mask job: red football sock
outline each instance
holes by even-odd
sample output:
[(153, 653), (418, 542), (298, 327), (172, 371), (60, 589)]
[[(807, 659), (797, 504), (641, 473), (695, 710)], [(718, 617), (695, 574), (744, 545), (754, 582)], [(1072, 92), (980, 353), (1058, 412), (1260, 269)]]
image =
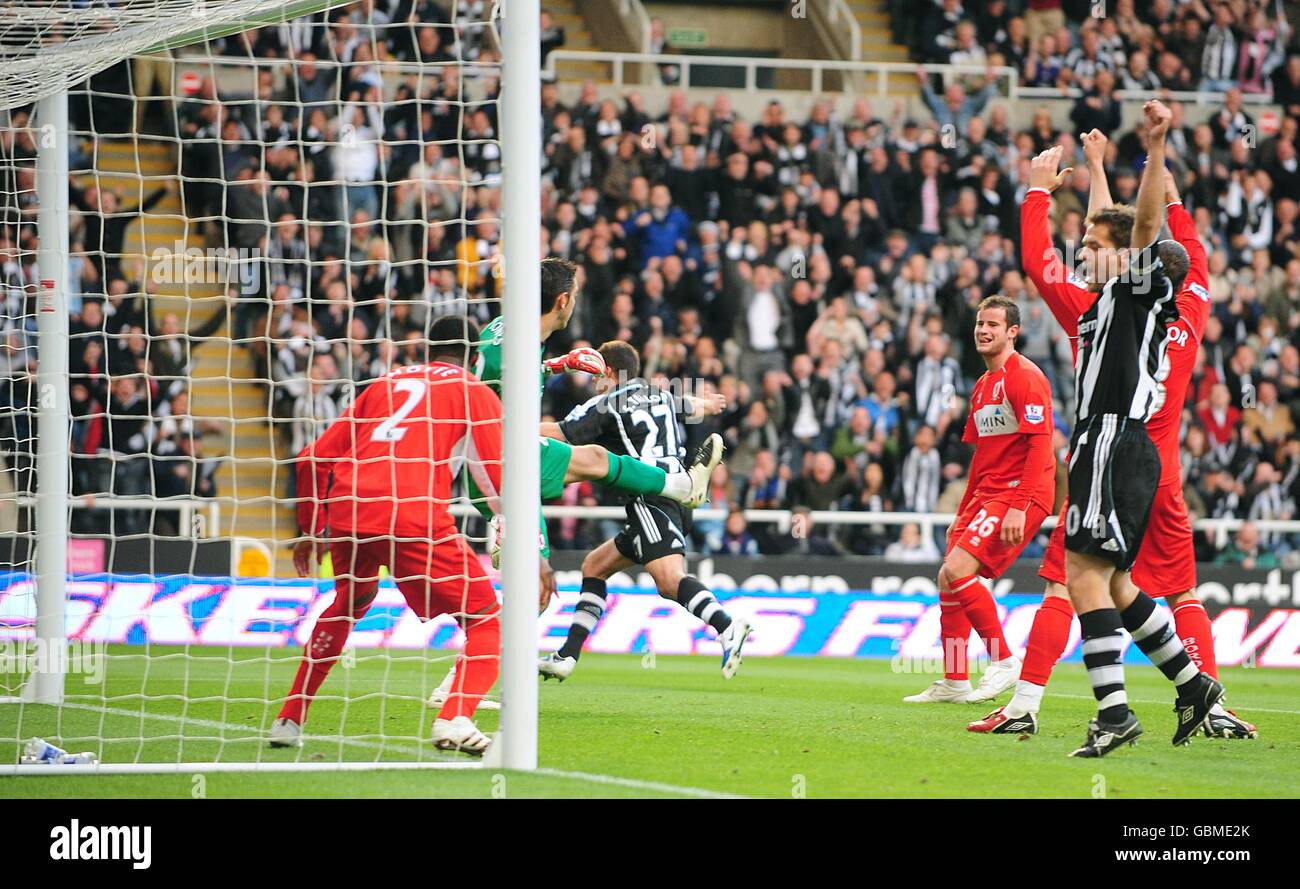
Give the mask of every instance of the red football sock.
[(484, 697), (498, 678), (500, 658), (500, 630), (499, 611), (486, 617), (472, 618), (466, 630), (465, 646), (457, 660), (452, 690), (437, 718), (449, 720), (463, 715), (471, 718)]
[(1174, 618), (1176, 631), (1183, 643), (1189, 657), (1200, 670), (1214, 678), (1218, 679), (1217, 664), (1211, 622), (1201, 602), (1197, 601), (1188, 601), (1174, 607)]
[(1053, 668), (1061, 657), (1068, 643), (1073, 616), (1072, 607), (1068, 599), (1054, 596), (1046, 596), (1037, 611), (1028, 637), (1020, 679), (1042, 687), (1047, 685)]
[(319, 617), (314, 627), (288, 696), (278, 716), (303, 725), (312, 699), (342, 652), (355, 622), (364, 614), (374, 597), (370, 597), (355, 616), (340, 604), (344, 597), (337, 594), (335, 601)]
[(952, 586), (952, 593), (961, 604), (970, 623), (983, 641), (990, 660), (995, 661), (1004, 659), (1013, 654), (1003, 635), (1002, 628), (991, 593), (975, 574), (953, 581)]
[(951, 592), (940, 589), (940, 624), (945, 673), (945, 678), (951, 680), (968, 680), (967, 657), (967, 645), (972, 626), (958, 599)]

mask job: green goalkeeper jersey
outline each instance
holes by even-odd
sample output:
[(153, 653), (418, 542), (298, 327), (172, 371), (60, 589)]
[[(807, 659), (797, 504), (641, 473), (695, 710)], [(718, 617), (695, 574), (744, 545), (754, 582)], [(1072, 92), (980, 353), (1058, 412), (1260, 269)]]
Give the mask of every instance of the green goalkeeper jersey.
[[(478, 355), (474, 370), (476, 376), (491, 387), (501, 396), (502, 368), (502, 346), (504, 338), (504, 316), (498, 316), (481, 331), (478, 343)], [(571, 449), (561, 441), (538, 442), (558, 447), (542, 447), (541, 462), (543, 500), (559, 496), (559, 492), (555, 490), (557, 480), (561, 491)], [(491, 519), (492, 513), (480, 491), (466, 471), (465, 477), (468, 492), (475, 507), (485, 519)], [(549, 559), (550, 551), (545, 519), (540, 520), (540, 536), (542, 557)], [(539, 345), (539, 363), (544, 352), (544, 346)], [(545, 385), (539, 381), (539, 400)]]
[[(478, 344), (478, 356), (474, 371), (476, 376), (495, 390), (500, 398), (501, 392), (502, 368), (502, 348), (504, 336), (503, 316), (498, 316), (481, 331)], [(544, 391), (544, 383), (539, 380), (539, 399)], [(539, 363), (544, 353), (544, 346), (539, 346)]]

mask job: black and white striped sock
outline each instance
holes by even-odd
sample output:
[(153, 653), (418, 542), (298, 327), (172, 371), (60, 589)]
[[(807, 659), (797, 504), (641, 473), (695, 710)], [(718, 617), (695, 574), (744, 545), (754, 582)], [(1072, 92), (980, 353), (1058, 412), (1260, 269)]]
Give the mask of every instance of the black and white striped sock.
[(596, 625), (603, 613), (606, 600), (606, 580), (595, 577), (584, 577), (582, 580), (580, 598), (575, 608), (574, 616), (565, 642), (557, 652), (562, 657), (579, 658), (585, 641)]
[(677, 591), (677, 601), (695, 616), (710, 626), (719, 634), (723, 633), (733, 621), (708, 588), (694, 576), (687, 575), (679, 583)]
[(1124, 627), (1132, 636), (1136, 644), (1178, 689), (1180, 694), (1188, 692), (1199, 671), (1188, 655), (1167, 613), (1147, 594), (1139, 592), (1136, 599), (1121, 614)]
[(1079, 615), (1083, 640), (1082, 649), (1084, 663), (1098, 703), (1098, 717), (1101, 721), (1113, 724), (1123, 722), (1129, 711), (1125, 689), (1122, 656), (1124, 643), (1119, 612), (1113, 608), (1104, 608)]

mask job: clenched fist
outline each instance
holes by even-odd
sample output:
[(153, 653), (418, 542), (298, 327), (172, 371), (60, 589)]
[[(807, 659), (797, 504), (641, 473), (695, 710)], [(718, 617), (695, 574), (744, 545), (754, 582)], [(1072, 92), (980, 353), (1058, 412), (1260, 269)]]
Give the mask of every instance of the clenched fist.
[(1172, 111), (1164, 104), (1155, 100), (1147, 102), (1144, 106), (1144, 113), (1147, 125), (1148, 138), (1163, 139), (1167, 133), (1172, 120)]
[(1090, 166), (1099, 167), (1104, 164), (1108, 141), (1108, 137), (1099, 130), (1094, 128), (1090, 131), (1080, 135), (1084, 156)]

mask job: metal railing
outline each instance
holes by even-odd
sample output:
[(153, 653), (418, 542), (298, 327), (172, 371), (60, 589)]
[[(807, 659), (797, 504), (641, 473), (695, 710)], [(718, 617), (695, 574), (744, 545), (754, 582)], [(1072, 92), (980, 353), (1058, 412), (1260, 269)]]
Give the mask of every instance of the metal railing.
[[(213, 499), (181, 497), (175, 498), (161, 498), (148, 495), (85, 495), (68, 498), (67, 505), (70, 510), (99, 509), (113, 511), (156, 511), (178, 513), (178, 537), (193, 539), (207, 539), (220, 536), (221, 509), (218, 501)], [(17, 497), (0, 497), (0, 504), (7, 502), (15, 503), (19, 508), (35, 508), (37, 501), (35, 497), (25, 495)]]
[[(603, 62), (611, 66), (611, 84), (618, 89), (639, 83), (629, 83), (626, 70), (629, 65), (673, 65), (681, 69), (681, 86), (691, 87), (691, 68), (704, 67), (744, 70), (744, 91), (760, 92), (758, 71), (810, 71), (810, 93), (821, 93), (828, 74), (851, 75), (864, 82), (874, 76), (874, 93), (878, 96), (888, 95), (890, 74), (915, 74), (918, 67), (915, 62), (887, 61), (840, 60), (641, 53), (593, 52), (558, 49), (549, 54), (545, 74), (555, 78), (557, 61)], [(1013, 100), (1074, 99), (1083, 93), (1076, 88), (1062, 90), (1050, 87), (1029, 87), (1021, 84), (1019, 70), (1008, 66), (987, 67), (979, 65), (925, 64), (926, 74), (939, 76), (945, 84), (956, 77), (982, 76), (991, 71), (999, 80), (1007, 82), (1006, 98)], [(1204, 106), (1221, 103), (1225, 98), (1224, 92), (1160, 91), (1118, 91), (1125, 101), (1157, 99)], [(1263, 94), (1243, 94), (1243, 103), (1257, 105), (1273, 104), (1273, 97)], [(784, 86), (779, 91), (802, 91)]]
[[(816, 510), (805, 513), (813, 525), (839, 525), (850, 526), (873, 525), (899, 526), (916, 523), (925, 537), (932, 536), (935, 529), (950, 526), (956, 517), (953, 513), (895, 511), (891, 512)], [(1222, 548), (1230, 542), (1230, 534), (1249, 522), (1262, 532), (1278, 532), (1288, 534), (1300, 534), (1300, 520), (1253, 520), (1233, 518), (1204, 518), (1193, 520), (1193, 530), (1212, 533), (1216, 547)], [(616, 506), (589, 506), (549, 505), (542, 507), (542, 514), (549, 519), (623, 520), (626, 516), (624, 508)], [(748, 523), (755, 524), (774, 524), (782, 534), (790, 530), (798, 513), (792, 510), (748, 509), (742, 511)], [(698, 508), (693, 513), (694, 521), (724, 521), (729, 511), (719, 508)], [(451, 506), (451, 513), (457, 517), (478, 515), (469, 505), (461, 503)], [(1043, 521), (1043, 529), (1055, 528), (1058, 517), (1052, 514)]]
[[(544, 74), (554, 78), (557, 62), (601, 62), (611, 65), (611, 83), (618, 89), (630, 84), (626, 75), (627, 65), (673, 65), (681, 69), (681, 85), (689, 88), (691, 70), (698, 67), (739, 69), (744, 71), (744, 90), (751, 92), (760, 91), (758, 71), (810, 71), (811, 93), (821, 93), (828, 73), (863, 76), (876, 75), (876, 95), (887, 95), (889, 75), (897, 73), (915, 74), (917, 64), (908, 62), (830, 60), (673, 54), (596, 52), (556, 49), (549, 54)], [(979, 65), (927, 65), (927, 72), (949, 78), (955, 76), (985, 75), (990, 69)], [(1013, 97), (1018, 85), (1018, 72), (1013, 67), (999, 66), (991, 69), (995, 77), (1008, 79)]]
[[(1226, 93), (1209, 91), (1135, 90), (1116, 89), (1116, 96), (1122, 100), (1133, 102), (1155, 100), (1203, 106), (1221, 104), (1226, 97)], [(1076, 87), (1072, 87), (1065, 90), (1053, 87), (1042, 87), (1020, 86), (1016, 92), (1016, 97), (1027, 100), (1036, 99), (1076, 99), (1084, 96), (1084, 91)], [(1270, 95), (1261, 93), (1242, 93), (1243, 104), (1265, 105), (1276, 104)]]
[[(135, 511), (140, 510), (178, 512), (178, 537), (173, 539), (209, 540), (221, 537), (221, 509), (218, 500), (203, 498), (159, 498), (146, 495), (121, 495), (117, 496), (81, 496), (68, 498), (68, 509), (102, 509), (114, 511)], [(273, 575), (275, 567), (275, 554), (271, 543), (251, 537), (231, 537), (229, 576), (240, 576), (239, 566), (243, 551), (250, 549), (261, 553)], [(0, 497), (0, 504), (11, 502), (20, 508), (35, 508), (36, 498), (25, 495), (18, 497)], [(84, 536), (74, 533), (73, 537)]]

